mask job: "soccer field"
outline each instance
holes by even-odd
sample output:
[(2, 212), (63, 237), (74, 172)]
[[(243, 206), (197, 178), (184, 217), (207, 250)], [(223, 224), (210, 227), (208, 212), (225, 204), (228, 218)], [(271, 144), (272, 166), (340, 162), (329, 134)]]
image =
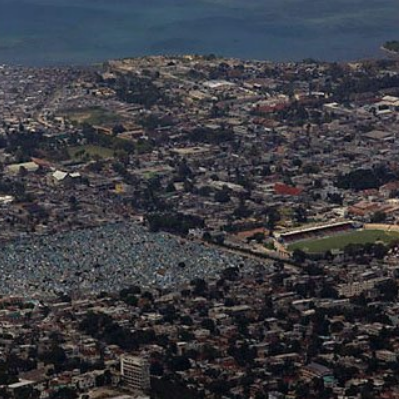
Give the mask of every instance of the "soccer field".
[(93, 158), (93, 156), (98, 156), (102, 158), (108, 158), (113, 157), (114, 151), (111, 149), (99, 146), (93, 145), (81, 145), (83, 146), (70, 147), (67, 149), (70, 157), (73, 158), (82, 158), (86, 155), (91, 158)]
[(395, 240), (399, 240), (399, 232), (389, 232), (381, 230), (359, 230), (343, 234), (317, 239), (296, 242), (288, 246), (288, 250), (292, 251), (296, 249), (300, 249), (309, 253), (322, 253), (330, 250), (342, 250), (349, 244), (359, 244), (374, 243), (379, 241), (387, 244)]

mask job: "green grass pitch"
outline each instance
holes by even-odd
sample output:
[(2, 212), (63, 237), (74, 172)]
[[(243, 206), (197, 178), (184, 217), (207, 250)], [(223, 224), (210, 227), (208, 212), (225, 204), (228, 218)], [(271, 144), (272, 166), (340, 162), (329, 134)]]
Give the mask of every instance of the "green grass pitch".
[(379, 241), (385, 244), (388, 244), (395, 240), (399, 240), (399, 232), (389, 232), (381, 230), (360, 230), (351, 232), (318, 239), (314, 239), (296, 242), (288, 246), (288, 250), (293, 251), (297, 248), (309, 253), (321, 253), (334, 250), (342, 250), (349, 244), (359, 244), (374, 243)]

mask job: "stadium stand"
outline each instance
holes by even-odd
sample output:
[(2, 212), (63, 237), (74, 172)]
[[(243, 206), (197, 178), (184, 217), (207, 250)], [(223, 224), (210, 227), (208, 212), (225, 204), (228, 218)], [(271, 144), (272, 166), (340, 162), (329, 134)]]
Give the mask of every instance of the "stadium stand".
[(312, 239), (322, 238), (334, 235), (342, 234), (356, 229), (355, 223), (350, 222), (338, 222), (340, 223), (327, 224), (329, 225), (316, 226), (309, 228), (305, 228), (298, 230), (282, 233), (279, 234), (278, 240), (285, 245), (291, 244), (295, 242)]

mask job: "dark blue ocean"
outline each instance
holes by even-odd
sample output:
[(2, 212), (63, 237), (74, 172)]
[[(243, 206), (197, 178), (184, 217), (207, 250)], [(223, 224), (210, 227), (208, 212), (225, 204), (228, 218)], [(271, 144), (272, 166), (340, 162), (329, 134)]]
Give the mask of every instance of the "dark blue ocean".
[(399, 39), (399, 0), (0, 0), (0, 63), (8, 63), (30, 65), (81, 64), (91, 63), (113, 58), (159, 54), (215, 54), (233, 57), (279, 61), (298, 60), (311, 57), (321, 60), (352, 60), (381, 56), (380, 45), (387, 40)]

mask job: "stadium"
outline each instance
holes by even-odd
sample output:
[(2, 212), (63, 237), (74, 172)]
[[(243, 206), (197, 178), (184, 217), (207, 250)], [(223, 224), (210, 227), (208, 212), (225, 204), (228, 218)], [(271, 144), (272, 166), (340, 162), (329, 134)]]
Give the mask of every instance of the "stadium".
[(344, 221), (309, 227), (305, 227), (294, 230), (274, 234), (280, 246), (282, 246), (289, 252), (293, 252), (296, 248), (309, 253), (322, 253), (328, 251), (338, 251), (343, 250), (348, 244), (362, 244), (380, 242), (387, 244), (395, 240), (399, 240), (399, 230), (396, 226), (380, 225), (364, 225), (360, 223), (348, 221)]

